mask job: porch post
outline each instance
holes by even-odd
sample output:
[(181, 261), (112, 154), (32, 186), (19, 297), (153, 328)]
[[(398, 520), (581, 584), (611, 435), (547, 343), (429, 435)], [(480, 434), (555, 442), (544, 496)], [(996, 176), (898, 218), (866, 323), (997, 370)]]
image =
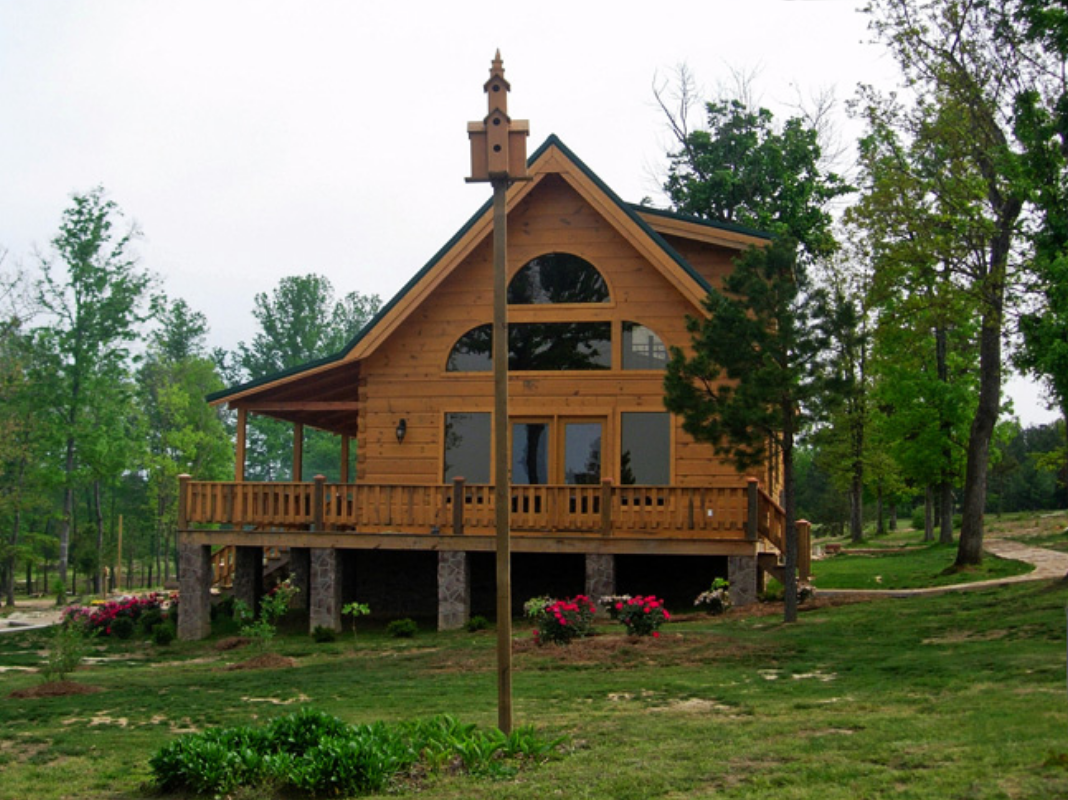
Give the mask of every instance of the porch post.
[(303, 452), (304, 426), (300, 423), (294, 423), (293, 435), (292, 462), (292, 474), (291, 478), (293, 482), (301, 482), (303, 470)]
[(233, 585), (232, 589), (234, 598), (243, 602), (252, 610), (253, 614), (258, 614), (260, 601), (264, 592), (263, 587), (264, 555), (262, 547), (248, 546), (236, 546), (235, 555)]
[(341, 454), (340, 477), (340, 483), (345, 484), (350, 482), (349, 468), (350, 456), (350, 437), (346, 434), (341, 435)]
[(211, 627), (210, 614), (211, 609), (210, 592), (212, 577), (210, 546), (181, 542), (178, 548), (179, 570), (179, 590), (180, 602), (178, 620), (178, 635), (181, 640), (190, 641), (199, 640), (209, 636)]
[(728, 578), (730, 585), (730, 598), (733, 605), (739, 607), (750, 605), (757, 601), (758, 581), (758, 565), (757, 556), (728, 556)]
[(616, 594), (616, 581), (615, 558), (614, 554), (602, 554), (588, 553), (585, 557), (585, 593), (596, 605), (602, 597)]
[(468, 555), (465, 551), (439, 551), (437, 576), (438, 590), (438, 630), (451, 630), (461, 628), (470, 618), (470, 567)]
[(341, 631), (342, 573), (338, 551), (334, 548), (310, 548), (309, 622), (309, 631), (321, 625), (336, 631)]
[(237, 412), (236, 438), (235, 451), (235, 482), (243, 482), (245, 478), (247, 411), (244, 407), (238, 407)]

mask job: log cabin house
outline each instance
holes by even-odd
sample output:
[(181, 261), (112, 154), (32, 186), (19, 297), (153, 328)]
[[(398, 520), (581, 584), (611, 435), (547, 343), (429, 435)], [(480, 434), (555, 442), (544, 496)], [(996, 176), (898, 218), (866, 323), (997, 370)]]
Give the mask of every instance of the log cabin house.
[[(767, 241), (761, 233), (625, 203), (554, 135), (528, 159), (529, 180), (510, 185), (507, 194), (510, 439), (513, 608), (535, 594), (665, 593), (686, 604), (716, 576), (729, 576), (736, 604), (754, 601), (765, 570), (778, 564), (784, 528), (778, 459), (754, 475), (743, 475), (687, 435), (663, 406), (663, 370), (670, 346), (689, 346), (685, 317), (703, 313), (701, 302), (743, 249)], [(341, 604), (357, 598), (395, 616), (436, 616), (439, 628), (459, 627), (473, 610), (492, 617), (494, 526), (492, 415), (492, 214), (487, 202), (340, 353), (264, 379), (230, 388), (208, 399), (237, 410), (237, 463), (234, 482), (201, 482), (183, 475), (179, 518), (182, 638), (200, 638), (208, 633), (208, 588), (213, 580), (233, 580), (234, 591), (250, 601), (260, 594), (265, 550), (283, 548), (309, 614), (309, 626), (339, 627)], [(294, 429), (294, 475), (300, 477), (303, 430), (311, 426), (341, 437), (341, 481), (254, 483), (244, 481), (245, 429), (249, 413), (287, 421)], [(800, 525), (801, 573), (807, 572), (807, 525)], [(355, 450), (355, 475), (348, 468)]]

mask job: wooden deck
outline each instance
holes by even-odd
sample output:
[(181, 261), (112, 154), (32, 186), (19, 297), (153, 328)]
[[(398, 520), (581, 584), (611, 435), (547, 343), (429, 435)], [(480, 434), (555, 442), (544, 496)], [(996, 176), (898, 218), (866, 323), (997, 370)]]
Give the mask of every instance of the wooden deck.
[[(406, 485), (305, 483), (205, 482), (182, 478), (179, 529), (190, 540), (209, 544), (275, 547), (304, 546), (374, 549), (493, 550), (495, 507), (493, 486), (456, 481), (451, 485)], [(747, 555), (761, 552), (782, 553), (784, 546), (785, 513), (754, 480), (729, 485), (696, 487), (614, 485), (609, 481), (593, 486), (555, 485), (512, 486), (511, 528), (515, 550), (533, 552), (583, 552)], [(801, 575), (808, 575), (809, 539), (807, 522), (799, 525), (799, 566)]]

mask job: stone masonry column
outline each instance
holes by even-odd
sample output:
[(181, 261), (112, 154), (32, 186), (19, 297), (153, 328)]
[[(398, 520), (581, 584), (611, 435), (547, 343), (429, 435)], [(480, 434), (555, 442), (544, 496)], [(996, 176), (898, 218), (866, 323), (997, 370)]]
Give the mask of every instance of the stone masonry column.
[(203, 639), (211, 633), (211, 612), (210, 591), (212, 580), (211, 547), (203, 545), (181, 543), (178, 548), (179, 568), (179, 594), (180, 600), (178, 626), (178, 635), (181, 640), (192, 641)]
[(291, 603), (291, 608), (303, 610), (309, 608), (310, 572), (310, 550), (306, 548), (295, 548), (290, 548), (289, 574), (292, 585), (298, 590)]
[(467, 553), (462, 551), (439, 551), (438, 556), (437, 582), (438, 592), (438, 630), (451, 630), (461, 628), (470, 618), (470, 565)]
[(309, 631), (318, 626), (326, 627), (337, 631), (341, 630), (342, 582), (341, 564), (338, 551), (334, 548), (310, 548), (309, 613)]
[(585, 555), (585, 593), (595, 604), (599, 604), (601, 597), (616, 594), (616, 581), (615, 558), (612, 554), (591, 554)]
[(253, 614), (258, 614), (260, 600), (263, 594), (263, 551), (262, 547), (238, 546), (235, 550), (234, 571), (232, 591), (234, 598), (246, 604)]
[(750, 605), (757, 601), (758, 585), (758, 565), (756, 556), (728, 556), (728, 578), (730, 585), (729, 593), (732, 604), (738, 607)]

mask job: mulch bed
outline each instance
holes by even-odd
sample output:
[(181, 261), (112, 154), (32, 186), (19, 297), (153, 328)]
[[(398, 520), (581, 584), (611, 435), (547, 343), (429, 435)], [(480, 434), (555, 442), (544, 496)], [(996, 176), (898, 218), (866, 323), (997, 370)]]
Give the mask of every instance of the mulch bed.
[(12, 699), (55, 697), (92, 694), (103, 691), (102, 687), (86, 685), (71, 681), (54, 681), (11, 692), (8, 697)]
[(219, 640), (214, 646), (215, 651), (227, 651), (241, 648), (250, 644), (251, 640), (246, 637), (228, 637)]

